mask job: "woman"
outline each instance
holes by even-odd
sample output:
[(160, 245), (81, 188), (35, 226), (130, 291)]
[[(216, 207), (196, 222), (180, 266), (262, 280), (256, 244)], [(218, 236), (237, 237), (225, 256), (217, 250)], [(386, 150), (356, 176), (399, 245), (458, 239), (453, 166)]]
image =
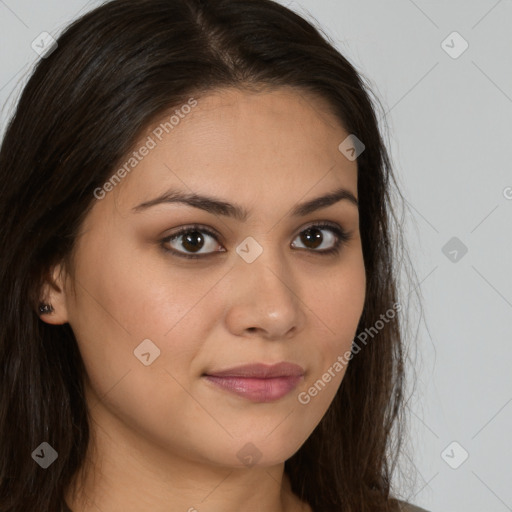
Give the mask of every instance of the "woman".
[(359, 74), (314, 27), (293, 12), (269, 0), (113, 0), (75, 21), (41, 60), (23, 92), (1, 147), (1, 280), (3, 308), (0, 341), (2, 369), (0, 487), (0, 511), (237, 511), (294, 512), (415, 510), (391, 492), (390, 480), (401, 439), (404, 370), (395, 263), (389, 219), (391, 170), (370, 97)]

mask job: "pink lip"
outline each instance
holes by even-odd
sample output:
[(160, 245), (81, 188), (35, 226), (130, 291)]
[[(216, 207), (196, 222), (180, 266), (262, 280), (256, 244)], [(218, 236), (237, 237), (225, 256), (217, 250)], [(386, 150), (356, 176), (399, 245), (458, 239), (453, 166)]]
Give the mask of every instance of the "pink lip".
[(303, 378), (304, 374), (304, 369), (296, 364), (288, 363), (279, 363), (274, 365), (256, 364), (251, 364), (225, 370), (212, 372), (205, 375), (205, 378), (210, 382), (226, 390), (255, 402), (269, 402), (277, 400), (286, 395), (296, 387)]

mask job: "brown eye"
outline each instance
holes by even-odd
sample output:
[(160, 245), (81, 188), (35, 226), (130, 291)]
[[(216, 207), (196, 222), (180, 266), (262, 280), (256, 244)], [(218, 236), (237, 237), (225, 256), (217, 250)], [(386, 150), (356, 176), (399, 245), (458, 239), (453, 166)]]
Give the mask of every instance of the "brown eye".
[[(167, 252), (179, 257), (194, 259), (204, 258), (212, 255), (216, 252), (226, 252), (225, 249), (221, 250), (214, 250), (220, 246), (218, 240), (219, 236), (207, 228), (199, 225), (194, 225), (183, 228), (161, 241), (163, 249)], [(324, 223), (312, 225), (303, 230), (297, 238), (300, 238), (300, 242), (304, 247), (299, 247), (300, 250), (304, 250), (321, 255), (338, 254), (342, 245), (350, 239), (352, 236), (336, 224)], [(298, 248), (293, 243), (291, 247)], [(327, 234), (322, 233), (324, 230)]]
[(301, 237), (301, 242), (305, 244), (309, 248), (317, 248), (322, 242), (324, 237), (322, 234), (320, 229), (313, 227), (306, 230), (302, 232)]
[[(198, 258), (213, 254), (213, 252), (225, 252), (212, 250), (214, 251), (198, 252), (205, 248), (214, 249), (220, 245), (217, 243), (212, 243), (211, 239), (217, 241), (217, 235), (205, 228), (198, 226), (192, 227), (184, 228), (162, 241), (164, 245), (164, 249), (179, 256), (190, 258)], [(172, 241), (171, 250), (165, 246), (170, 245)]]
[(204, 245), (204, 238), (199, 231), (193, 231), (181, 236), (183, 239), (181, 243), (184, 248), (188, 251), (196, 252), (201, 249)]
[[(350, 235), (340, 227), (338, 225), (324, 223), (310, 226), (301, 232), (299, 236), (301, 242), (305, 247), (305, 249), (312, 249), (313, 251), (323, 255), (338, 253), (340, 250), (342, 245), (350, 239)], [(323, 245), (327, 245), (327, 248), (324, 247), (320, 250), (315, 250)], [(321, 233), (325, 230), (329, 233), (327, 236)]]

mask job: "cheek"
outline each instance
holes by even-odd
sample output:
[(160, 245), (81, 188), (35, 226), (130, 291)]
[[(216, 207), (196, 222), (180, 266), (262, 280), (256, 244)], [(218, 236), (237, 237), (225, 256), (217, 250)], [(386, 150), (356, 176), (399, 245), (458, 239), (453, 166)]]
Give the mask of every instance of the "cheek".
[(96, 327), (91, 324), (91, 319), (112, 336), (129, 338), (133, 343), (151, 336), (162, 338), (183, 318), (190, 312), (209, 286), (208, 280), (190, 279), (190, 273), (170, 264), (166, 264), (165, 256), (155, 257), (156, 252), (155, 248), (142, 250), (130, 242), (128, 234), (119, 234), (116, 238), (109, 236), (91, 238), (84, 247), (102, 248), (102, 250), (86, 250), (82, 252), (78, 267), (77, 280), (81, 284), (79, 288), (80, 296), (75, 307), (75, 315), (77, 322), (87, 318), (86, 327)]
[(105, 393), (126, 374), (130, 372), (123, 384), (136, 390), (147, 388), (154, 390), (159, 386), (169, 389), (169, 382), (174, 375), (180, 382), (188, 380), (193, 361), (213, 324), (221, 316), (217, 309), (223, 306), (219, 300), (211, 301), (212, 291), (220, 276), (207, 272), (196, 271), (192, 277), (192, 272), (175, 265), (167, 264), (164, 257), (158, 258), (139, 252), (133, 247), (122, 247), (123, 240), (90, 240), (85, 247), (102, 247), (103, 251), (82, 251), (77, 266), (77, 300), (70, 313), (70, 323), (76, 336), (85, 365), (91, 381), (99, 394)]
[(317, 325), (314, 329), (316, 333), (314, 343), (316, 348), (311, 357), (315, 359), (314, 372), (306, 379), (296, 399), (313, 425), (321, 420), (335, 396), (346, 372), (351, 357), (350, 353), (364, 305), (366, 282), (364, 263), (361, 252), (358, 257), (356, 256), (324, 278), (311, 281), (308, 305), (311, 304), (311, 316)]
[(78, 295), (77, 307), (72, 324), (89, 380), (90, 386), (89, 403), (93, 409), (100, 401), (127, 423), (135, 425), (142, 431), (147, 431), (167, 441), (176, 436), (175, 443), (179, 442), (178, 433), (170, 435), (167, 426), (173, 422), (178, 414), (204, 421), (199, 407), (183, 389), (182, 385), (188, 387), (194, 359), (200, 350), (200, 344), (205, 338), (202, 333), (208, 321), (200, 304), (194, 307), (212, 284), (204, 280), (197, 289), (171, 279), (167, 283), (164, 275), (149, 271), (144, 274), (132, 270), (128, 276), (127, 269), (118, 259), (118, 264), (105, 273), (93, 272), (81, 275), (88, 284), (87, 292), (82, 289)]
[(350, 343), (355, 335), (359, 321), (363, 311), (365, 298), (366, 281), (364, 265), (361, 259), (354, 259), (351, 265), (340, 266), (339, 270), (333, 272), (316, 285), (310, 294), (311, 308), (317, 316), (319, 322), (323, 324), (329, 335), (325, 338), (328, 346), (333, 350)]

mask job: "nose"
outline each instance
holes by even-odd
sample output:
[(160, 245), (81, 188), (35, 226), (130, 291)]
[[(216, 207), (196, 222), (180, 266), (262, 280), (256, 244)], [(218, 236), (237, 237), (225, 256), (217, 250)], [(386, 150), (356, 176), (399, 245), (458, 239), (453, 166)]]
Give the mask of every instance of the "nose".
[(295, 336), (303, 327), (306, 319), (305, 306), (301, 299), (300, 281), (286, 264), (282, 255), (267, 249), (254, 261), (250, 264), (240, 258), (235, 267), (230, 273), (230, 282), (225, 285), (229, 287), (230, 305), (226, 316), (227, 328), (234, 334), (238, 336), (250, 336), (273, 340), (285, 339)]

